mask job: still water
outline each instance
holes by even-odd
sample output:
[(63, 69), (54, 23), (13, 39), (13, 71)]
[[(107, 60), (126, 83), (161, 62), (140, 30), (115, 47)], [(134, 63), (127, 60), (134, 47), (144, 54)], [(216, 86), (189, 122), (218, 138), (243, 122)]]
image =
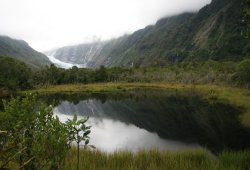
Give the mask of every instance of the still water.
[(224, 102), (213, 100), (209, 100), (202, 96), (193, 92), (187, 92), (183, 93), (170, 91), (148, 90), (139, 90), (135, 91), (118, 94), (70, 94), (72, 95), (61, 94), (45, 96), (41, 97), (50, 104), (54, 102), (54, 113), (63, 121), (72, 118), (73, 114), (77, 114), (79, 118), (83, 116), (89, 116), (88, 124), (92, 126), (91, 138), (90, 143), (99, 149), (110, 152), (118, 150), (129, 150), (136, 151), (139, 149), (148, 149), (155, 148), (161, 150), (177, 150), (190, 149), (204, 147), (212, 151), (216, 152), (223, 149), (238, 149), (249, 148), (250, 142), (250, 135), (249, 130), (243, 127), (239, 121), (239, 117), (243, 110), (232, 106)]
[[(156, 132), (151, 132), (143, 128), (138, 127), (138, 126), (131, 122), (120, 120), (117, 116), (113, 117), (107, 114), (110, 112), (112, 112), (119, 115), (120, 111), (124, 108), (127, 112), (127, 114), (133, 114), (134, 110), (126, 105), (120, 105), (116, 102), (110, 101), (103, 103), (95, 99), (85, 100), (81, 101), (77, 104), (66, 101), (61, 102), (59, 105), (54, 108), (54, 112), (62, 121), (66, 121), (68, 119), (72, 119), (72, 116), (68, 115), (68, 113), (75, 113), (81, 116), (89, 116), (89, 120), (88, 124), (92, 126), (92, 132), (90, 135), (91, 140), (90, 144), (94, 145), (99, 149), (106, 151), (125, 150), (123, 149), (135, 151), (139, 149), (156, 148), (162, 150), (176, 150), (199, 147), (199, 145), (195, 143), (189, 143), (168, 139), (161, 138)], [(121, 108), (116, 110), (114, 107)]]

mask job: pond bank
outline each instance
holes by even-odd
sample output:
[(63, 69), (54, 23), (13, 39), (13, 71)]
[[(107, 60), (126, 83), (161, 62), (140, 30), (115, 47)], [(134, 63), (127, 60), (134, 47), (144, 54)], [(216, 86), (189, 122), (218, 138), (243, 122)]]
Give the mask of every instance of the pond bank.
[(180, 84), (160, 83), (98, 83), (94, 84), (76, 84), (58, 85), (54, 85), (56, 86), (50, 85), (37, 87), (32, 90), (18, 92), (21, 94), (26, 93), (50, 94), (57, 93), (77, 93), (81, 92), (86, 93), (108, 93), (125, 92), (130, 90), (141, 89), (160, 89), (165, 90), (163, 89), (181, 90), (188, 91), (192, 90), (198, 92), (203, 93), (205, 98), (211, 99), (216, 98), (220, 100), (224, 100), (228, 102), (233, 105), (241, 107), (245, 109), (244, 114), (241, 115), (241, 119), (244, 126), (250, 127), (250, 90), (246, 89), (227, 86), (209, 85), (211, 84), (202, 85), (184, 84), (178, 83)]

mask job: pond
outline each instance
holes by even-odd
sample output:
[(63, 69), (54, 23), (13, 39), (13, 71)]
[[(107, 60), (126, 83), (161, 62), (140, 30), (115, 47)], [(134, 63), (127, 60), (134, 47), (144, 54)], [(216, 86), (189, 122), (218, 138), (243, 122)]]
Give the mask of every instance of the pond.
[(120, 150), (129, 150), (136, 151), (140, 149), (148, 149), (155, 148), (161, 150), (178, 150), (198, 148), (202, 147), (208, 149), (213, 152), (217, 152), (226, 149), (240, 149), (249, 148), (250, 144), (250, 135), (249, 130), (242, 126), (238, 116), (243, 113), (243, 109), (232, 106), (227, 103), (215, 100), (208, 100), (206, 97), (192, 91), (185, 92), (154, 90), (137, 90), (115, 94), (110, 93), (88, 94), (63, 94), (45, 95), (40, 97), (48, 103), (54, 105), (54, 113), (63, 121), (73, 117), (73, 113), (79, 116), (89, 116), (88, 124), (92, 126), (91, 139), (89, 143), (95, 145), (98, 149), (109, 152)]

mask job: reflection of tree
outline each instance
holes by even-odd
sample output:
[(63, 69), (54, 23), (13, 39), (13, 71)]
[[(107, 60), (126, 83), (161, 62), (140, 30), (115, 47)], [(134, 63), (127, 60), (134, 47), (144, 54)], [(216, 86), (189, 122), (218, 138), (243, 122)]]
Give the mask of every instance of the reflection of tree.
[[(138, 90), (133, 90), (129, 91), (112, 93), (113, 92), (103, 92), (97, 93), (99, 92), (91, 93), (60, 93), (50, 94), (40, 95), (39, 97), (40, 99), (45, 101), (46, 103), (51, 105), (52, 104), (55, 106), (59, 105), (61, 102), (67, 100), (67, 101), (75, 104), (75, 105), (79, 103), (79, 102), (83, 100), (94, 99), (101, 102), (101, 103), (105, 103), (105, 102), (110, 100), (115, 101), (121, 101), (125, 99), (123, 98), (130, 99), (134, 99), (141, 100), (139, 99), (150, 97), (153, 93), (156, 97), (157, 96), (163, 92), (160, 90), (152, 90), (154, 91), (150, 92), (150, 95), (146, 95), (145, 93), (149, 93), (141, 89), (136, 89)], [(164, 94), (168, 92), (166, 90), (166, 92)]]
[(170, 139), (186, 141), (187, 142), (197, 142), (206, 147), (214, 151), (218, 151), (222, 149), (238, 149), (250, 147), (250, 131), (242, 126), (239, 120), (239, 115), (243, 111), (228, 104), (216, 101), (211, 102), (203, 99), (199, 96), (191, 92), (181, 94), (174, 91), (167, 91), (163, 92), (158, 90), (145, 92), (144, 90), (137, 90), (124, 93), (112, 93), (78, 94), (63, 94), (46, 96), (48, 102), (55, 100), (57, 104), (66, 100), (75, 104), (79, 103), (79, 101), (90, 99), (95, 99), (100, 101), (100, 103), (104, 109), (106, 115), (114, 119), (122, 121), (126, 123), (131, 123), (139, 127), (152, 132), (156, 132), (161, 137)]
[(214, 151), (216, 151), (227, 148), (230, 149), (240, 149), (250, 146), (250, 134), (248, 129), (244, 128), (239, 120), (239, 114), (242, 112), (237, 108), (235, 108), (227, 104), (216, 102), (208, 102), (196, 96), (192, 97), (182, 96), (172, 96), (153, 101), (149, 99), (135, 103), (131, 102), (124, 103), (132, 108), (135, 112), (131, 115), (126, 112), (119, 112), (120, 116), (127, 118), (128, 121), (140, 127), (152, 132), (157, 132), (160, 137), (193, 142), (197, 142), (205, 146)]

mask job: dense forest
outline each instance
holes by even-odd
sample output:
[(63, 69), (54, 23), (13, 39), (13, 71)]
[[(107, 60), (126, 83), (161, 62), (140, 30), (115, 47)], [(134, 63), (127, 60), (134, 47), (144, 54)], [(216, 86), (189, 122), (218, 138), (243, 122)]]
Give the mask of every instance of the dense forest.
[(249, 87), (250, 83), (250, 59), (246, 59), (238, 63), (229, 61), (225, 62), (213, 61), (211, 60), (203, 62), (184, 62), (177, 64), (161, 67), (157, 66), (153, 67), (138, 67), (128, 68), (120, 67), (106, 68), (102, 66), (98, 69), (79, 68), (75, 66), (70, 69), (59, 68), (54, 65), (53, 64), (42, 69), (31, 69), (22, 62), (6, 57), (0, 57), (0, 69), (1, 73), (0, 78), (0, 92), (1, 96), (7, 95), (10, 92), (14, 92), (18, 90), (31, 89), (36, 86), (83, 83), (83, 84), (103, 82), (155, 82), (178, 83), (201, 84), (219, 84), (236, 85), (245, 87)]

